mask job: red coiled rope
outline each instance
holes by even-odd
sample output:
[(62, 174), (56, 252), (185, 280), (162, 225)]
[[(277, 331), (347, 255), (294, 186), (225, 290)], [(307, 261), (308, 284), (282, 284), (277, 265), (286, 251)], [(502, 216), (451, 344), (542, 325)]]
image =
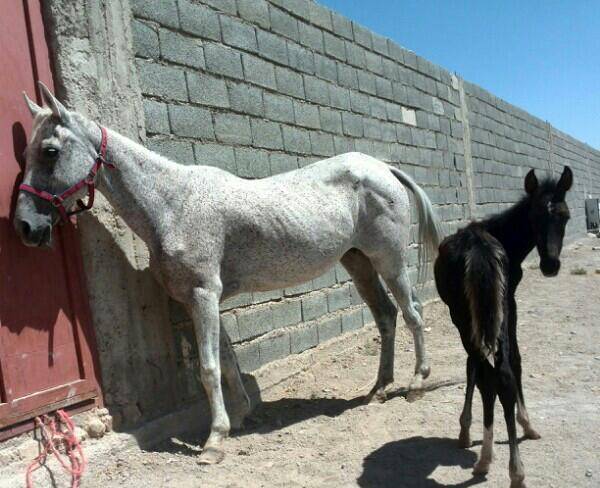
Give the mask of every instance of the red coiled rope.
[[(68, 415), (62, 409), (56, 412), (58, 419), (52, 418), (46, 415), (41, 417), (36, 417), (35, 421), (40, 430), (42, 437), (42, 451), (32, 462), (28, 467), (26, 475), (26, 484), (27, 488), (33, 488), (32, 477), (33, 472), (40, 468), (45, 462), (50, 451), (53, 454), (65, 471), (71, 474), (71, 488), (79, 488), (79, 484), (84, 471), (86, 467), (86, 460), (81, 445), (75, 434), (74, 424)], [(64, 448), (65, 453), (69, 460), (70, 464), (66, 461), (64, 456), (59, 452), (61, 444)], [(64, 424), (64, 430), (60, 427)]]

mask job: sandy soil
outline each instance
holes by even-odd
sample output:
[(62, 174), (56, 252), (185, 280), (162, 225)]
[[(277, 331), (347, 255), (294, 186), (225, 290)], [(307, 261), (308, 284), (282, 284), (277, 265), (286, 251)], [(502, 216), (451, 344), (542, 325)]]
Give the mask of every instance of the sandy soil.
[[(227, 443), (227, 458), (218, 466), (200, 466), (195, 462), (203, 437), (174, 438), (151, 450), (131, 449), (92, 459), (82, 484), (83, 488), (134, 487), (382, 487), (500, 487), (509, 485), (507, 436), (499, 401), (496, 406), (496, 458), (487, 477), (474, 477), (471, 469), (477, 458), (481, 439), (481, 404), (476, 393), (472, 434), (475, 444), (470, 450), (457, 448), (458, 418), (463, 403), (465, 355), (444, 304), (437, 302), (426, 307), (427, 343), (433, 367), (426, 394), (415, 402), (407, 402), (405, 386), (410, 380), (414, 358), (412, 345), (400, 319), (397, 342), (396, 379), (386, 403), (364, 405), (362, 397), (368, 390), (376, 374), (379, 346), (377, 332), (371, 327), (345, 338), (341, 347), (322, 346), (302, 354), (305, 365), (298, 375), (283, 380), (263, 395), (263, 403), (256, 409), (245, 430), (234, 435)], [(518, 295), (520, 343), (523, 361), (525, 395), (533, 426), (543, 435), (541, 440), (520, 443), (528, 487), (600, 487), (600, 261), (599, 239), (586, 238), (563, 251), (563, 268), (558, 278), (546, 279), (528, 264)], [(292, 358), (267, 366), (259, 375), (282, 375)], [(581, 267), (587, 274), (571, 274)]]

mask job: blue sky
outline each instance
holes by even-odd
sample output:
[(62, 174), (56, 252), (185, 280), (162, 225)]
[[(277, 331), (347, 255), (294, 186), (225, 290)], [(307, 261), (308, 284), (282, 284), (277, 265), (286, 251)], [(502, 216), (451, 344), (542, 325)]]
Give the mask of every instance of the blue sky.
[(322, 4), (335, 10), (441, 66), (484, 88), (600, 150), (600, 3), (596, 0), (383, 0), (317, 0)]

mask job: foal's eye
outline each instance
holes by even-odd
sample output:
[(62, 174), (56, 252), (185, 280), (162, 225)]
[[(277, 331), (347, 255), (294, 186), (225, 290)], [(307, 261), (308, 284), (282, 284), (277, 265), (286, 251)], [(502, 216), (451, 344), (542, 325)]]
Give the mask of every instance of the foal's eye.
[(43, 155), (47, 158), (51, 159), (55, 159), (58, 155), (59, 154), (59, 150), (53, 147), (48, 147), (43, 149)]

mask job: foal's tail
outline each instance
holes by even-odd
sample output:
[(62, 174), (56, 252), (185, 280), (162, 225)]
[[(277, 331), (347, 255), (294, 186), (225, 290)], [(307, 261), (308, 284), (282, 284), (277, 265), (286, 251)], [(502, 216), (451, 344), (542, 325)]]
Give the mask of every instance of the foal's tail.
[(474, 348), (482, 353), (484, 357), (493, 357), (496, 350), (499, 335), (504, 316), (504, 305), (506, 286), (506, 254), (500, 243), (487, 232), (473, 229), (472, 233), (473, 239), (471, 249), (465, 254), (465, 292), (469, 305), (471, 317), (471, 340)]
[(411, 190), (414, 195), (417, 207), (419, 218), (419, 239), (422, 245), (419, 247), (418, 282), (422, 284), (427, 280), (427, 265), (428, 261), (433, 260), (437, 254), (441, 238), (441, 233), (438, 220), (429, 198), (422, 188), (408, 175), (402, 171), (394, 167), (389, 168), (394, 175), (403, 185)]

